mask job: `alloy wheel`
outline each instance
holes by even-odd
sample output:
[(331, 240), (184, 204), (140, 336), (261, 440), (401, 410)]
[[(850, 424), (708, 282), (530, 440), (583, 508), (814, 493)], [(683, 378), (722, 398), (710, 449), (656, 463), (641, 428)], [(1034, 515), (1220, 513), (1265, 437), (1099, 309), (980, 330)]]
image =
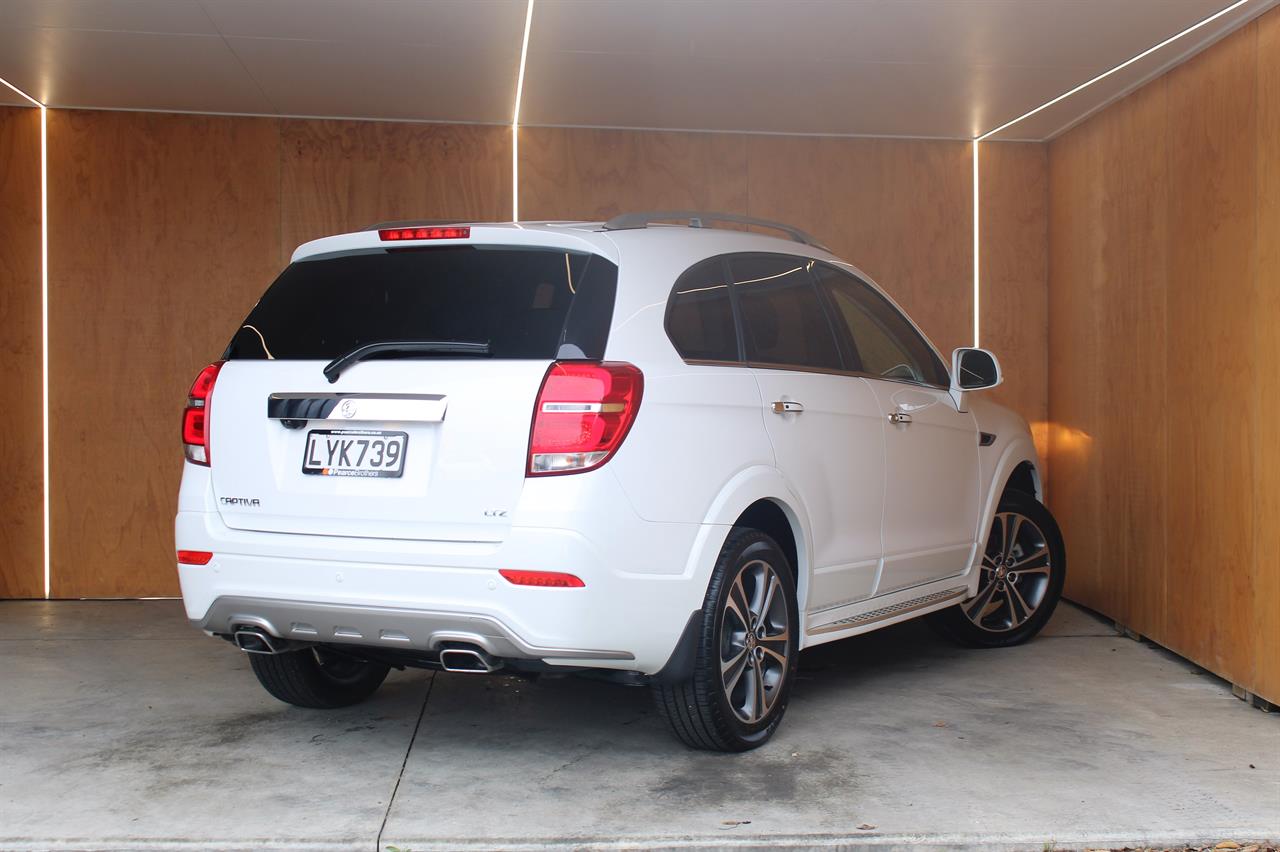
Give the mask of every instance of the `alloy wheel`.
[(793, 647), (790, 635), (789, 610), (783, 585), (774, 567), (766, 561), (757, 559), (745, 563), (738, 572), (731, 586), (723, 607), (720, 646), (721, 675), (724, 694), (734, 713), (741, 722), (754, 725), (766, 717), (776, 702), (786, 676)]
[(992, 632), (1007, 632), (1018, 628), (1031, 618), (1045, 599), (1050, 582), (1052, 559), (1047, 539), (1041, 529), (1029, 518), (1017, 512), (1001, 512), (995, 517), (982, 562), (979, 590), (976, 596), (962, 605), (966, 617), (979, 628)]

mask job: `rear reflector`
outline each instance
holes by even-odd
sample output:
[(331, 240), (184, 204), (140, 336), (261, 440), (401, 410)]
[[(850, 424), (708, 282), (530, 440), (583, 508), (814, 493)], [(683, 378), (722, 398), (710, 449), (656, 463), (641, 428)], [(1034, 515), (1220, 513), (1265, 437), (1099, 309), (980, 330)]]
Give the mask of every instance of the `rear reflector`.
[(223, 362), (216, 362), (205, 367), (197, 376), (191, 387), (183, 414), (182, 427), (182, 439), (186, 459), (194, 463), (207, 466), (210, 460), (209, 447), (209, 401)]
[(500, 569), (499, 573), (513, 585), (554, 588), (580, 588), (585, 586), (584, 582), (576, 576), (568, 573), (555, 572)]
[(429, 227), (415, 227), (380, 229), (378, 233), (381, 240), (388, 241), (451, 239), (466, 239), (470, 237), (470, 226), (460, 227), (451, 226), (447, 227), (431, 226)]
[(177, 550), (177, 560), (179, 564), (196, 565), (207, 565), (211, 560), (213, 556), (213, 552), (185, 550)]
[(536, 402), (531, 434), (527, 474), (533, 476), (584, 472), (601, 466), (618, 449), (635, 419), (643, 393), (643, 374), (632, 364), (613, 362), (600, 363), (565, 361), (553, 363), (546, 374)]

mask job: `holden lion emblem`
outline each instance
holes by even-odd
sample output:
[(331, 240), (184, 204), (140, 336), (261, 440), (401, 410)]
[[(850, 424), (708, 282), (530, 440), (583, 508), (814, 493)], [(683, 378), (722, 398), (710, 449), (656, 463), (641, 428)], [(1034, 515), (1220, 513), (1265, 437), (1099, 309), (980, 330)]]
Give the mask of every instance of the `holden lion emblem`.
[(357, 412), (357, 406), (349, 399), (342, 402), (339, 410), (343, 417), (348, 418), (352, 418)]

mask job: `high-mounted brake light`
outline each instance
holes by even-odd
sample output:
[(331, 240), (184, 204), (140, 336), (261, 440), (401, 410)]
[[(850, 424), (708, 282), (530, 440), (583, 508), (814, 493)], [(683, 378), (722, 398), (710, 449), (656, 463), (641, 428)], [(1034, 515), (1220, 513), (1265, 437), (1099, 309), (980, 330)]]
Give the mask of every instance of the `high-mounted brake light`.
[(500, 569), (499, 574), (515, 585), (552, 588), (580, 588), (585, 586), (584, 582), (576, 575), (559, 572)]
[(188, 394), (187, 405), (183, 412), (182, 435), (185, 456), (188, 461), (207, 466), (210, 460), (209, 449), (209, 403), (217, 377), (223, 363), (219, 361), (204, 367), (194, 381)]
[(380, 229), (378, 233), (381, 240), (388, 241), (451, 239), (466, 239), (470, 237), (470, 227), (460, 227), (450, 226), (446, 227), (434, 226), (415, 227)]
[(596, 363), (564, 361), (552, 364), (544, 379), (536, 402), (531, 432), (527, 475), (534, 476), (584, 472), (602, 466), (620, 446), (636, 417), (643, 393), (643, 374), (632, 364), (613, 362)]
[(177, 550), (177, 560), (179, 564), (206, 566), (212, 559), (214, 553), (205, 551)]

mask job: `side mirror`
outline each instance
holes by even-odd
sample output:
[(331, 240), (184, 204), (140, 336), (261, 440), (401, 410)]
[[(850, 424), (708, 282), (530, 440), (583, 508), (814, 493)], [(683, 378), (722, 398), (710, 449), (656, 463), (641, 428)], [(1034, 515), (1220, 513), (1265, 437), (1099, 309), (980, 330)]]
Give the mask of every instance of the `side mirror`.
[(978, 348), (959, 348), (953, 351), (952, 364), (952, 390), (961, 392), (988, 389), (1001, 384), (1003, 377), (997, 358), (992, 352)]
[(966, 411), (965, 398), (966, 392), (991, 388), (1001, 384), (1003, 377), (996, 355), (986, 350), (978, 348), (958, 348), (953, 351), (950, 392), (959, 411)]

